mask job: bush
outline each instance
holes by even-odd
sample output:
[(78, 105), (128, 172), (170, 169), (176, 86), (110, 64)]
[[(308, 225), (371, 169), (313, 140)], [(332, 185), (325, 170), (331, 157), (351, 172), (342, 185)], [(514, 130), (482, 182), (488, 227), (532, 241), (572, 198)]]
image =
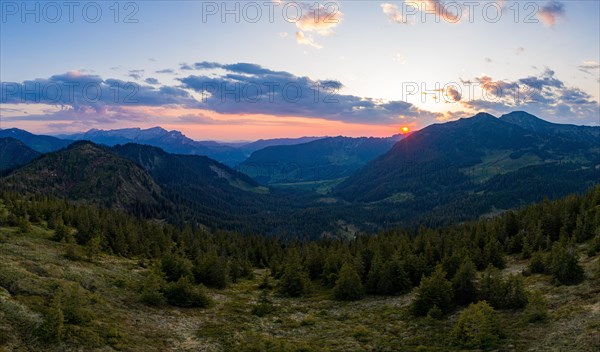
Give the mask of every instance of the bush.
[(524, 320), (529, 323), (542, 322), (547, 320), (548, 316), (548, 302), (540, 291), (536, 291), (529, 295), (528, 303), (524, 312)]
[(165, 291), (165, 296), (169, 304), (180, 307), (189, 308), (195, 307), (204, 308), (211, 305), (211, 300), (204, 290), (203, 285), (194, 286), (187, 277), (181, 277), (178, 281), (167, 284)]
[(309, 290), (309, 280), (308, 275), (300, 262), (298, 255), (292, 253), (288, 258), (285, 265), (283, 274), (280, 280), (280, 292), (291, 297), (298, 297), (306, 294)]
[(430, 277), (424, 277), (421, 282), (417, 290), (416, 296), (412, 306), (413, 313), (420, 316), (425, 316), (435, 305), (444, 313), (451, 311), (453, 300), (453, 295), (452, 284), (446, 279), (446, 275), (441, 266), (438, 265)]
[(362, 298), (363, 294), (363, 289), (362, 285), (361, 280), (355, 268), (349, 263), (345, 263), (340, 270), (339, 277), (337, 281), (333, 290), (334, 297), (336, 300), (349, 301), (358, 300)]
[(472, 304), (462, 312), (452, 330), (451, 334), (452, 338), (456, 344), (464, 348), (473, 349), (482, 349), (496, 346), (500, 342), (501, 334), (495, 310), (486, 302), (482, 301), (475, 304)]
[[(197, 283), (201, 283), (207, 286), (215, 288), (222, 289), (228, 285), (229, 279), (228, 262), (214, 254), (211, 254), (199, 259), (194, 266), (193, 269), (194, 276)], [(242, 274), (236, 270), (235, 275), (236, 277)]]
[(252, 309), (252, 314), (258, 316), (258, 317), (262, 317), (274, 311), (274, 307), (269, 294), (267, 290), (263, 290), (260, 295), (257, 303)]
[(178, 281), (181, 277), (191, 278), (193, 277), (192, 272), (192, 263), (188, 259), (174, 253), (165, 255), (161, 260), (161, 269), (164, 273), (167, 281), (171, 282)]
[(584, 273), (583, 269), (578, 262), (578, 255), (575, 248), (572, 246), (567, 246), (557, 242), (553, 247), (550, 257), (548, 270), (550, 274), (552, 274), (557, 283), (560, 284), (569, 285), (576, 284), (582, 281), (584, 277)]
[(511, 274), (506, 280), (504, 284), (504, 299), (502, 303), (502, 308), (509, 309), (520, 309), (524, 307), (527, 303), (527, 294), (523, 280), (521, 276)]
[(40, 326), (38, 330), (38, 335), (46, 342), (55, 343), (61, 341), (63, 337), (64, 331), (64, 317), (63, 312), (60, 306), (60, 301), (55, 300), (50, 308), (46, 312), (44, 315), (44, 320)]
[(480, 300), (484, 300), (497, 309), (516, 309), (523, 308), (527, 302), (527, 295), (522, 277), (515, 275), (510, 275), (507, 279), (503, 279), (499, 271), (496, 268), (490, 267), (483, 273), (480, 283)]
[(164, 288), (165, 283), (162, 274), (158, 268), (153, 268), (144, 281), (141, 288), (141, 296), (140, 298), (143, 303), (150, 306), (159, 306), (165, 303), (165, 298), (162, 292)]
[(539, 252), (535, 252), (532, 256), (528, 267), (531, 273), (537, 273), (541, 274), (546, 272), (546, 262), (547, 258), (546, 257), (542, 252), (538, 251)]
[(82, 260), (82, 256), (77, 245), (74, 243), (70, 243), (66, 248), (65, 252), (64, 257), (72, 261), (77, 261)]

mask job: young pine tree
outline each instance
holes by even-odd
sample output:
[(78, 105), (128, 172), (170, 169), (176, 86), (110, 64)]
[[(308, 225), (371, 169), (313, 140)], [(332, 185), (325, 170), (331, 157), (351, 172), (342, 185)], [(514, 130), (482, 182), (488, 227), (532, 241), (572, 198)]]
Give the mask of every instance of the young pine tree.
[(309, 291), (310, 282), (308, 275), (300, 261), (299, 255), (295, 253), (290, 253), (284, 265), (283, 273), (280, 279), (280, 284), (279, 291), (283, 294), (292, 297), (298, 297), (304, 295)]
[(454, 299), (457, 304), (462, 305), (467, 305), (473, 302), (477, 299), (477, 288), (475, 284), (476, 274), (475, 264), (468, 258), (464, 258), (452, 280), (452, 285), (454, 293)]
[(569, 285), (576, 284), (582, 281), (584, 277), (584, 273), (583, 269), (578, 262), (578, 255), (574, 247), (558, 242), (553, 247), (550, 257), (548, 270), (559, 284)]
[(397, 258), (390, 258), (382, 267), (377, 286), (377, 293), (385, 295), (397, 295), (408, 291), (412, 286), (407, 274), (404, 270), (403, 265)]
[(360, 277), (357, 272), (354, 266), (349, 263), (345, 263), (342, 267), (339, 274), (339, 278), (337, 280), (333, 290), (334, 297), (336, 300), (349, 301), (358, 300), (363, 297), (363, 288)]
[(453, 295), (454, 295), (451, 282), (446, 279), (446, 274), (439, 264), (429, 278), (424, 276), (417, 290), (415, 299), (412, 304), (412, 309), (415, 315), (424, 316), (428, 314), (429, 310), (435, 306), (445, 314), (451, 310), (453, 302)]
[(501, 333), (495, 311), (487, 302), (483, 301), (471, 305), (462, 312), (452, 330), (451, 335), (455, 343), (463, 348), (472, 349), (484, 349), (496, 346), (500, 340)]

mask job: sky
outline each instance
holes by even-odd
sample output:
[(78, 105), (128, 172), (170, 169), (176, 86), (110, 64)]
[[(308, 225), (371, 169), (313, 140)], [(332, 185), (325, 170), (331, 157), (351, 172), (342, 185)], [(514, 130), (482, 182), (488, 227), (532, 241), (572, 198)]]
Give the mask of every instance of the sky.
[(265, 138), (336, 135), (357, 136), (388, 136), (398, 133), (402, 127), (419, 128), (472, 115), (484, 111), (497, 116), (520, 109), (552, 122), (600, 125), (600, 1), (448, 1), (440, 0), (398, 1), (162, 1), (31, 2), (0, 1), (0, 128), (18, 127), (35, 133), (60, 134), (97, 129), (159, 126), (178, 130), (195, 139), (232, 141)]

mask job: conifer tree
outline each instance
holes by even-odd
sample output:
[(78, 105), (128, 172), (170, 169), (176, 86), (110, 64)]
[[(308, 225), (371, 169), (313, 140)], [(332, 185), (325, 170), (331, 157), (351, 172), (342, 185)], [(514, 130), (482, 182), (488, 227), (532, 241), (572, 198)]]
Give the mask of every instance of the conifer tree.
[(444, 313), (446, 313), (450, 311), (452, 307), (452, 301), (453, 297), (452, 284), (446, 278), (446, 274), (440, 265), (438, 265), (433, 273), (428, 277), (423, 278), (417, 290), (415, 298), (412, 305), (413, 312), (417, 315), (423, 316), (427, 314), (431, 308), (435, 306)]
[(338, 300), (349, 301), (358, 300), (362, 298), (363, 294), (363, 287), (358, 273), (353, 265), (347, 262), (342, 267), (340, 271), (338, 279), (333, 290), (334, 298)]
[(462, 305), (466, 305), (475, 301), (477, 297), (477, 289), (475, 284), (476, 274), (476, 269), (474, 264), (468, 257), (464, 259), (452, 280), (452, 285), (454, 293), (454, 299), (457, 304)]
[(451, 335), (456, 344), (462, 347), (470, 349), (484, 349), (496, 346), (500, 340), (501, 332), (495, 311), (487, 302), (483, 301), (475, 304), (472, 304), (461, 313), (455, 325), (452, 330)]
[(280, 293), (293, 297), (297, 297), (308, 294), (310, 282), (307, 274), (302, 265), (298, 254), (293, 252), (288, 257), (284, 266), (283, 273), (280, 280)]

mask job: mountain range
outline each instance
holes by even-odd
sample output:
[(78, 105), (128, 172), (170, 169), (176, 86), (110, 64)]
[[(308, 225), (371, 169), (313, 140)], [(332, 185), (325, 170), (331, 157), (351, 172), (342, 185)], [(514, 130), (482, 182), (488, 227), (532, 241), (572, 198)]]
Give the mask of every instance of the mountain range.
[(13, 138), (18, 140), (30, 148), (40, 153), (47, 153), (61, 149), (71, 144), (75, 140), (61, 139), (56, 137), (43, 135), (36, 135), (20, 129), (14, 128), (8, 129), (0, 129), (0, 138)]
[(56, 136), (68, 140), (87, 140), (99, 144), (111, 146), (133, 143), (148, 145), (158, 147), (169, 153), (191, 155), (204, 155), (230, 166), (234, 166), (244, 161), (254, 151), (273, 145), (287, 145), (300, 144), (319, 139), (318, 137), (285, 138), (261, 140), (250, 142), (231, 143), (211, 141), (194, 141), (177, 130), (168, 131), (160, 127), (155, 127), (147, 129), (133, 128), (109, 130), (92, 129), (86, 132)]
[[(553, 198), (584, 191), (600, 181), (600, 127), (553, 124), (523, 112), (515, 112), (498, 118), (485, 113), (460, 120), (432, 125), (402, 138), (353, 138), (341, 137), (321, 138), (294, 145), (271, 146), (253, 152), (242, 165), (296, 165), (296, 169), (266, 178), (253, 174), (243, 167), (237, 170), (209, 157), (170, 152), (146, 143), (169, 143), (178, 148), (187, 145), (194, 149), (198, 142), (185, 142), (187, 137), (178, 132), (165, 134), (163, 130), (120, 130), (117, 136), (109, 137), (100, 132), (104, 146), (91, 142), (76, 142), (65, 148), (41, 156), (24, 143), (8, 138), (2, 140), (2, 161), (8, 169), (17, 168), (0, 180), (3, 189), (43, 194), (117, 208), (146, 217), (181, 224), (192, 221), (210, 228), (289, 236), (351, 236), (359, 231), (371, 231), (398, 225), (443, 224), (477, 218), (541, 200), (545, 197)], [(307, 171), (314, 165), (334, 166), (331, 174), (319, 174), (317, 179)], [(327, 187), (280, 187), (283, 183), (315, 185), (328, 180)], [(40, 145), (32, 135), (18, 130), (10, 134), (27, 137), (28, 142)], [(59, 147), (55, 139), (42, 137), (47, 146)], [(141, 144), (128, 142), (132, 138)]]

